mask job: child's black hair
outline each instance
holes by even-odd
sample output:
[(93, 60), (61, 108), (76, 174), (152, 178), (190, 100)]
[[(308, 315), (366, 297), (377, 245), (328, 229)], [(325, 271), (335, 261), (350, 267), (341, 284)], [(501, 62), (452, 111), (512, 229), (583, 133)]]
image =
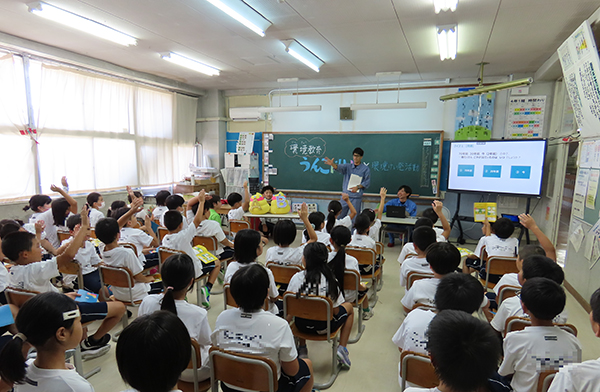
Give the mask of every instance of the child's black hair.
[(447, 242), (434, 242), (426, 248), (426, 258), (432, 270), (436, 273), (441, 275), (445, 275), (455, 271), (459, 266), (461, 259), (460, 251), (453, 245)]
[(273, 228), (273, 239), (276, 245), (285, 247), (288, 246), (294, 242), (297, 234), (296, 224), (291, 219), (280, 219)]
[(93, 204), (97, 202), (98, 202), (99, 198), (100, 200), (101, 194), (97, 192), (93, 192), (89, 194), (88, 193), (86, 200), (90, 208), (92, 208)]
[(102, 218), (96, 223), (95, 230), (96, 237), (105, 244), (109, 244), (115, 241), (120, 231), (119, 225), (116, 219), (111, 217), (109, 218)]
[(363, 235), (367, 235), (369, 230), (371, 221), (370, 220), (368, 216), (361, 213), (355, 218), (354, 224), (357, 234)]
[(342, 205), (338, 200), (334, 200), (329, 203), (328, 207), (328, 211), (326, 227), (326, 231), (331, 234), (331, 231), (335, 225), (336, 219), (337, 214), (342, 211)]
[(420, 217), (422, 218), (417, 219), (415, 223), (414, 228), (415, 229), (419, 227), (425, 226), (426, 227), (433, 228), (433, 223), (429, 218), (425, 217)]
[(72, 214), (67, 218), (66, 225), (69, 230), (72, 231), (74, 230), (75, 226), (81, 224), (81, 215), (79, 214)]
[(20, 230), (22, 226), (15, 220), (9, 219), (5, 219), (0, 221), (0, 238), (4, 238), (5, 236), (9, 234)]
[(235, 301), (242, 311), (247, 312), (253, 312), (262, 308), (268, 293), (270, 282), (268, 274), (266, 270), (262, 265), (256, 264), (252, 264), (236, 271), (232, 277), (230, 284), (231, 294)]
[(122, 216), (126, 214), (130, 211), (130, 207), (123, 206), (125, 207), (121, 207), (114, 211), (113, 212), (110, 217), (115, 218), (113, 219), (119, 220)]
[(407, 193), (409, 197), (412, 193), (412, 188), (410, 186), (406, 185), (401, 185), (398, 189), (397, 193), (398, 192), (402, 189), (404, 189), (405, 193)]
[(165, 290), (161, 305), (161, 310), (166, 310), (172, 313), (177, 314), (176, 306), (173, 294), (173, 292), (184, 290), (191, 282), (190, 291), (192, 289), (195, 276), (195, 269), (194, 264), (190, 256), (186, 254), (174, 254), (167, 258), (161, 268), (161, 274), (163, 285)]
[(185, 200), (182, 196), (175, 194), (173, 195), (168, 196), (165, 202), (165, 206), (170, 210), (175, 210), (178, 208), (183, 206), (185, 202)]
[(424, 251), (426, 250), (428, 246), (436, 242), (436, 233), (432, 227), (422, 226), (413, 230), (412, 239), (413, 239), (413, 243), (419, 250)]
[(52, 200), (49, 196), (40, 194), (31, 197), (28, 204), (23, 208), (23, 211), (28, 211), (26, 210), (30, 209), (34, 212), (40, 212), (38, 207), (42, 207), (52, 202)]
[(361, 214), (365, 214), (369, 219), (371, 223), (374, 222), (377, 216), (374, 210), (370, 208), (365, 208), (361, 213)]
[(69, 213), (69, 210), (71, 207), (68, 201), (64, 198), (59, 198), (54, 200), (51, 204), (52, 212), (54, 223), (54, 225), (59, 226), (64, 226), (65, 220)]
[(234, 257), (236, 261), (242, 264), (248, 264), (256, 261), (258, 255), (257, 251), (261, 243), (261, 236), (258, 231), (250, 229), (243, 229), (236, 233), (234, 241)]
[[(133, 191), (134, 196), (137, 198), (142, 198), (144, 197), (142, 193), (138, 191)], [(129, 193), (127, 198), (129, 203), (132, 203), (133, 201), (130, 194), (129, 196)]]
[(427, 347), (439, 379), (453, 391), (460, 392), (474, 391), (486, 388), (489, 376), (496, 370), (501, 356), (501, 343), (496, 333), (490, 325), (464, 312), (455, 310), (443, 310), (432, 320), (427, 330), (428, 342)]
[(165, 212), (163, 216), (163, 222), (168, 231), (172, 231), (176, 230), (182, 223), (183, 221), (183, 217), (180, 212), (179, 212), (175, 210), (170, 210), (166, 212)]
[(600, 289), (597, 289), (592, 295), (590, 301), (590, 305), (592, 312), (592, 318), (595, 322), (600, 324)]
[[(209, 199), (205, 200), (204, 205), (204, 211), (209, 211), (209, 210), (214, 208), (214, 207), (217, 202), (216, 200), (211, 198), (212, 199)], [(198, 203), (197, 202), (196, 206), (198, 205), (200, 204)], [(197, 207), (196, 207), (196, 211), (197, 211)]]
[(242, 195), (236, 192), (232, 192), (232, 193), (228, 195), (227, 200), (227, 204), (233, 208), (234, 205), (239, 202), (242, 202), (243, 198)]
[(319, 242), (314, 242), (306, 245), (303, 252), (306, 267), (305, 272), (305, 279), (296, 295), (309, 294), (319, 295), (319, 287), (321, 280), (321, 275), (325, 276), (327, 283), (327, 292), (329, 297), (334, 301), (338, 298), (340, 291), (339, 283), (330, 267), (328, 265), (328, 251), (326, 246)]
[(344, 285), (345, 267), (346, 252), (345, 251), (346, 246), (351, 242), (351, 231), (345, 226), (339, 225), (334, 227), (331, 233), (331, 241), (339, 248), (336, 254), (328, 263), (329, 266), (333, 272), (341, 290), (343, 290)]
[(261, 190), (260, 194), (264, 194), (265, 191), (270, 190), (273, 194), (275, 193), (275, 189), (270, 185), (265, 185)]
[(435, 295), (435, 305), (438, 311), (448, 310), (447, 309), (463, 311), (470, 314), (475, 312), (480, 308), (484, 294), (483, 287), (479, 281), (469, 274), (457, 273), (452, 273), (443, 277), (438, 285)]
[(438, 217), (437, 213), (432, 209), (434, 208), (426, 208), (422, 213), (422, 217), (430, 219), (432, 223), (432, 227), (437, 222), (439, 217)]
[(126, 203), (124, 201), (120, 200), (117, 200), (112, 202), (110, 207), (107, 212), (107, 217), (113, 217), (114, 214), (119, 208), (126, 207)]
[(24, 251), (31, 251), (33, 246), (33, 240), (35, 239), (35, 235), (31, 234), (30, 232), (24, 231), (16, 231), (2, 237), (2, 252), (10, 261), (16, 262), (19, 258), (20, 253)]
[(514, 230), (514, 224), (510, 219), (506, 218), (499, 218), (496, 222), (492, 223), (491, 227), (495, 235), (502, 239), (508, 238), (513, 234)]
[(528, 257), (533, 255), (537, 255), (546, 256), (546, 253), (544, 249), (539, 245), (529, 244), (531, 245), (527, 245), (518, 251), (518, 257), (522, 260), (526, 259)]
[[(188, 366), (191, 356), (191, 342), (189, 333), (184, 323), (175, 315), (167, 311), (159, 311), (137, 318), (123, 329), (116, 347), (116, 358), (119, 371), (124, 381), (140, 392), (167, 392), (172, 390), (176, 385), (181, 374)], [(150, 369), (160, 369), (149, 375)]]
[[(64, 320), (64, 313), (78, 309), (75, 301), (68, 296), (53, 292), (46, 292), (35, 296), (24, 303), (20, 308), (15, 321), (16, 327), (20, 334), (25, 335), (26, 342), (39, 349), (46, 345), (49, 340), (55, 338), (57, 330), (63, 327), (70, 330), (73, 326), (75, 319), (71, 318)], [(23, 355), (23, 346), (24, 342), (18, 334), (4, 346), (0, 354), (0, 376), (6, 383), (21, 383), (25, 380), (26, 370), (26, 359)]]
[(564, 271), (556, 262), (546, 256), (536, 255), (532, 255), (523, 260), (522, 275), (524, 280), (528, 280), (532, 278), (541, 277), (551, 279), (559, 285), (563, 283), (564, 277)]
[(165, 206), (165, 202), (166, 200), (171, 194), (169, 191), (165, 190), (160, 190), (155, 196), (155, 198), (157, 206)]
[[(308, 219), (309, 221), (312, 225), (314, 230), (316, 231), (321, 230), (323, 224), (324, 224), (325, 220), (325, 216), (322, 212), (318, 211), (309, 214)], [(303, 232), (304, 237), (308, 242), (309, 236), (308, 231), (305, 229)]]
[(557, 283), (551, 279), (540, 277), (526, 279), (521, 289), (520, 296), (521, 300), (531, 314), (539, 320), (551, 320), (563, 311), (566, 303), (566, 295), (563, 288)]

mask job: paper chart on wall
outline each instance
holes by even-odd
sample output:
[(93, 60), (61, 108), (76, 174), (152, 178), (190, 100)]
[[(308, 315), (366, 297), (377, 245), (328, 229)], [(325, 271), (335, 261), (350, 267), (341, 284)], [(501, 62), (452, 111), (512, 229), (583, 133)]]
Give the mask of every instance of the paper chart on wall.
[(590, 169), (581, 169), (580, 167), (576, 181), (573, 198), (572, 210), (572, 214), (576, 217), (580, 219), (584, 219), (585, 202), (586, 198), (589, 175)]
[(592, 168), (600, 168), (600, 140), (595, 140), (594, 143), (592, 155), (593, 156), (592, 161)]
[(593, 161), (593, 153), (595, 141), (587, 140), (582, 143), (580, 155), (579, 160), (579, 167), (584, 168), (591, 168)]
[(598, 187), (599, 180), (600, 176), (600, 171), (591, 168), (588, 182), (586, 198), (586, 208), (595, 209), (595, 204)]
[(514, 139), (525, 138), (536, 138), (541, 137), (543, 131), (546, 100), (546, 96), (514, 96), (510, 98), (507, 112), (507, 133), (509, 137)]
[(585, 233), (580, 222), (573, 220), (571, 227), (572, 227), (572, 231), (569, 237), (569, 241), (572, 243), (573, 247), (576, 252), (579, 252), (581, 245), (582, 244), (585, 237)]

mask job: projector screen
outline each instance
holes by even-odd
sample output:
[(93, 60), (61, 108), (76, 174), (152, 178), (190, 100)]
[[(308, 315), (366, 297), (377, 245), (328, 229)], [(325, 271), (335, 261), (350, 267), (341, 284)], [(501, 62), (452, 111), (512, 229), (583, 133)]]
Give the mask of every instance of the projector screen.
[(533, 196), (540, 196), (546, 147), (546, 140), (502, 140), (500, 141), (456, 141), (451, 143), (449, 163), (448, 191), (456, 191), (498, 193)]

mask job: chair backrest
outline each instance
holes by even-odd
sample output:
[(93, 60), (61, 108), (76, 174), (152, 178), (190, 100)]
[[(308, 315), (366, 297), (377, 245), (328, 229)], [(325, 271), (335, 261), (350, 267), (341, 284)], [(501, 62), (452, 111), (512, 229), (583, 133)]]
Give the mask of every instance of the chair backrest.
[(521, 287), (517, 286), (507, 285), (503, 285), (499, 288), (498, 293), (498, 295), (496, 301), (499, 305), (505, 300), (508, 298), (513, 297), (517, 295), (521, 289)]
[(379, 242), (376, 242), (376, 255), (383, 255), (385, 247), (384, 247), (383, 243)]
[(333, 303), (330, 298), (311, 295), (302, 295), (297, 298), (296, 293), (286, 292), (283, 297), (284, 303), (284, 313), (286, 317), (291, 316), (320, 321), (329, 321), (333, 316)]
[(203, 246), (209, 251), (216, 251), (218, 248), (218, 243), (215, 237), (210, 237), (200, 236), (196, 235), (193, 239), (193, 246), (195, 246), (199, 245)]
[(402, 386), (401, 390), (405, 390), (405, 383), (410, 382), (425, 388), (433, 388), (439, 385), (439, 381), (429, 356), (411, 351), (403, 351), (401, 355), (401, 368)]
[(557, 370), (552, 370), (550, 371), (545, 371), (541, 372), (538, 379), (538, 383), (536, 392), (547, 392), (557, 372)]
[(218, 390), (218, 380), (238, 388), (259, 391), (275, 392), (278, 388), (277, 369), (276, 365), (271, 359), (254, 355), (245, 354), (228, 351), (214, 347), (210, 348), (211, 373), (212, 387), (215, 392)]
[(57, 230), (57, 234), (58, 238), (61, 243), (65, 240), (71, 237), (71, 235), (69, 231), (65, 230)]
[(187, 369), (198, 369), (200, 368), (202, 364), (201, 357), (201, 351), (200, 346), (196, 339), (192, 338), (191, 339), (191, 345), (192, 349), (190, 361), (188, 364)]
[(251, 228), (249, 222), (241, 220), (231, 220), (229, 221), (230, 227), (230, 232), (232, 233), (236, 233), (243, 229), (247, 229)]
[[(515, 316), (512, 316), (507, 319), (505, 323), (505, 327), (504, 336), (510, 332), (515, 331), (523, 330), (526, 326), (531, 326), (531, 320), (527, 318)], [(577, 328), (573, 324), (553, 323), (553, 325), (559, 327), (565, 331), (577, 336), (578, 332)]]
[(435, 306), (421, 303), (417, 303), (412, 307), (411, 311), (418, 308), (425, 310), (437, 311), (436, 307)]
[(302, 266), (296, 265), (283, 265), (271, 262), (266, 263), (266, 268), (270, 269), (273, 274), (275, 283), (280, 283), (289, 284), (290, 280), (291, 280), (292, 276), (298, 272), (303, 270)]
[(81, 267), (79, 263), (77, 261), (73, 260), (67, 264), (64, 264), (60, 266), (59, 271), (60, 273), (65, 274), (77, 275), (80, 273)]
[(4, 292), (8, 303), (20, 308), (25, 302), (39, 293), (37, 292), (10, 287), (7, 287)]
[(142, 301), (134, 301), (132, 288), (134, 287), (135, 283), (132, 272), (126, 267), (116, 267), (100, 264), (98, 267), (102, 287), (103, 286), (110, 285), (122, 288), (127, 288), (129, 293), (129, 304), (133, 305)]
[(375, 269), (376, 259), (376, 251), (372, 249), (368, 248), (350, 247), (346, 247), (346, 253), (356, 258), (359, 264), (366, 265), (372, 265)]
[(175, 254), (184, 254), (185, 252), (161, 246), (157, 248), (157, 250), (159, 257), (159, 270), (161, 269), (163, 264), (166, 260), (169, 257)]
[(421, 279), (427, 279), (432, 278), (434, 277), (433, 273), (429, 274), (430, 273), (424, 273), (416, 271), (411, 271), (407, 276), (407, 290), (411, 288), (414, 282)]
[(486, 269), (490, 274), (499, 275), (503, 275), (507, 273), (519, 273), (516, 263), (517, 257), (510, 257), (490, 256), (487, 260), (487, 265)]
[(230, 284), (226, 283), (223, 287), (224, 299), (224, 308), (227, 309), (227, 306), (235, 307), (237, 308), (238, 306), (236, 302), (231, 294)]
[(157, 231), (159, 239), (162, 243), (164, 236), (168, 234), (168, 230), (164, 227), (158, 227)]
[(137, 255), (137, 249), (135, 245), (131, 243), (123, 242), (119, 242), (119, 246), (133, 250), (136, 255)]

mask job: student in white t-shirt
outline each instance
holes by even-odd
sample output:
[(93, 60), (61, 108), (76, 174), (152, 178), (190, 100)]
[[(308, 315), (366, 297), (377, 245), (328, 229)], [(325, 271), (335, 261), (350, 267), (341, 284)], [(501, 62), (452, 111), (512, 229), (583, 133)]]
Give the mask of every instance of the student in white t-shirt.
[[(310, 224), (315, 232), (317, 236), (317, 241), (329, 246), (330, 240), (330, 236), (327, 232), (323, 231), (325, 224), (325, 215), (319, 211), (309, 213), (308, 220)], [(306, 228), (302, 233), (302, 244), (306, 243), (310, 240), (310, 236), (308, 231)]]
[(51, 191), (60, 193), (62, 197), (52, 201), (50, 209), (37, 216), (37, 220), (43, 220), (45, 224), (45, 229), (46, 237), (50, 243), (54, 248), (58, 248), (60, 245), (57, 232), (58, 228), (66, 229), (65, 224), (66, 219), (70, 213), (74, 214), (78, 213), (77, 207), (77, 203), (74, 198), (73, 198), (62, 189), (54, 185), (51, 185)]
[(90, 208), (90, 216), (89, 214), (90, 222), (90, 227), (94, 228), (97, 222), (101, 219), (105, 217), (104, 213), (101, 212), (100, 209), (104, 208), (105, 204), (103, 197), (99, 192), (93, 192), (88, 195), (86, 199), (87, 203)]
[(349, 210), (349, 214), (342, 219), (338, 219), (342, 211), (342, 204), (338, 200), (334, 200), (329, 203), (328, 208), (327, 222), (324, 230), (329, 234), (335, 226), (339, 225), (343, 225), (350, 229), (352, 228), (352, 223), (357, 213), (357, 211), (349, 200), (350, 200), (348, 194), (342, 192), (342, 200), (344, 200), (348, 206)]
[[(302, 257), (305, 244), (295, 248), (289, 246), (295, 241), (297, 233), (296, 225), (292, 220), (286, 219), (280, 219), (276, 224), (273, 230), (273, 239), (276, 245), (268, 249), (266, 253), (266, 261), (284, 265), (302, 265)], [(308, 216), (308, 209), (301, 207), (299, 213), (299, 217), (303, 222), (309, 237), (308, 244), (317, 241), (317, 235), (313, 226), (309, 221)]]
[(370, 221), (369, 217), (365, 214), (360, 213), (355, 219), (354, 224), (355, 232), (352, 236), (349, 246), (362, 248), (366, 248), (376, 250), (376, 241), (372, 239), (369, 235)]
[(487, 323), (473, 317), (465, 312), (457, 310), (444, 310), (434, 317), (428, 327), (428, 351), (440, 381), (440, 385), (436, 389), (420, 388), (407, 388), (405, 392), (428, 392), (432, 391), (473, 392), (488, 390), (488, 377), (496, 370), (497, 364), (501, 357), (501, 347), (500, 342), (494, 332)]
[[(437, 199), (432, 202), (432, 207), (426, 209), (422, 212), (422, 216), (430, 219), (437, 236), (438, 242), (442, 242), (447, 241), (449, 237), (451, 232), (451, 228), (449, 223), (447, 219), (443, 213), (443, 203)], [(442, 224), (442, 228), (434, 227), (439, 219)]]
[(184, 217), (183, 221), (183, 229), (187, 228), (189, 223), (185, 215), (186, 211), (184, 209), (185, 199), (180, 195), (174, 194), (167, 197), (165, 203), (167, 210), (161, 217), (159, 220), (161, 226), (166, 227), (164, 220), (166, 212), (172, 211), (176, 211), (180, 213)]
[(562, 287), (552, 280), (545, 278), (531, 278), (524, 282), (520, 295), (523, 311), (529, 315), (532, 325), (527, 327), (523, 330), (509, 333), (504, 339), (504, 359), (498, 371), (499, 375), (504, 377), (512, 376), (510, 384), (514, 391), (536, 391), (540, 373), (546, 371), (557, 371), (561, 367), (581, 361), (581, 345), (577, 337), (553, 325), (553, 318), (563, 311), (566, 301), (566, 296)]
[[(144, 201), (144, 195), (139, 191), (133, 191), (131, 187), (127, 185), (128, 197), (128, 202), (131, 204), (136, 198), (140, 198)], [(140, 225), (144, 225), (145, 223), (145, 219), (149, 216), (147, 212), (143, 207), (143, 205), (142, 204), (142, 208), (135, 216), (136, 218), (140, 224)]]
[(40, 215), (44, 212), (49, 210), (51, 208), (51, 204), (52, 200), (48, 195), (39, 194), (31, 197), (27, 205), (23, 209), (23, 211), (27, 211), (31, 209), (33, 213), (29, 218), (29, 223), (35, 223)]
[[(233, 308), (223, 311), (217, 318), (212, 336), (213, 345), (222, 349), (239, 353), (258, 355), (271, 359), (276, 365), (279, 384), (276, 390), (282, 392), (294, 391), (303, 392), (311, 392), (314, 380), (312, 376), (312, 362), (307, 358), (299, 358), (293, 334), (287, 321), (263, 310), (263, 305), (270, 287), (270, 279), (265, 269), (261, 265), (253, 264), (236, 271), (231, 280), (231, 293), (239, 308)], [(221, 384), (221, 389), (225, 392), (237, 391), (233, 385)]]
[(244, 197), (235, 191), (227, 196), (227, 203), (231, 208), (228, 214), (228, 220), (243, 220), (245, 212), (249, 211), (250, 197), (248, 185), (248, 181), (244, 181), (243, 185), (244, 193)]
[[(422, 217), (416, 220), (413, 231), (422, 226), (428, 227), (433, 229), (436, 235), (436, 242), (446, 242), (446, 238), (438, 233), (432, 222), (428, 217)], [(401, 265), (404, 261), (404, 260), (410, 257), (414, 257), (417, 253), (413, 242), (407, 242), (403, 247), (399, 255), (398, 261)]]
[(138, 317), (123, 330), (119, 338), (116, 349), (116, 359), (120, 375), (125, 382), (134, 389), (125, 392), (162, 392), (177, 391), (177, 383), (182, 373), (187, 367), (191, 358), (191, 339), (186, 327), (179, 317), (168, 311), (158, 311), (153, 313)]
[[(569, 365), (561, 368), (553, 380), (548, 392), (600, 392), (600, 359), (595, 360), (589, 360), (579, 364)], [(592, 294), (590, 301), (591, 310), (590, 315), (590, 320), (593, 332), (596, 337), (600, 337), (600, 288)]]
[[(418, 308), (410, 312), (405, 318), (397, 331), (392, 338), (393, 343), (399, 348), (400, 352), (405, 351), (410, 351), (427, 355), (427, 339), (426, 332), (431, 321), (437, 313), (446, 310), (459, 310), (471, 314), (477, 311), (480, 307), (481, 303), (480, 299), (484, 294), (484, 290), (480, 282), (471, 275), (465, 274), (452, 273), (443, 277), (437, 287), (435, 295), (435, 305), (436, 311)], [(401, 361), (398, 367), (399, 384), (402, 384), (401, 373)]]
[[(80, 313), (74, 300), (65, 295), (52, 292), (48, 292), (37, 295), (29, 300), (20, 308), (15, 321), (19, 333), (5, 345), (4, 349), (0, 353), (0, 372), (3, 382), (16, 385), (14, 391), (38, 391), (42, 392), (65, 391), (71, 391), (94, 392), (93, 387), (71, 367), (64, 362), (65, 351), (76, 348), (80, 343), (83, 333)], [(31, 345), (37, 350), (37, 358), (28, 360), (23, 355), (25, 342)]]
[[(217, 241), (217, 249), (211, 252), (221, 260), (230, 259), (233, 255), (233, 244), (226, 236), (220, 224), (214, 220), (210, 220), (211, 210), (213, 203), (205, 201), (203, 208), (203, 213), (202, 220), (197, 228), (196, 235), (207, 237), (214, 237)], [(198, 212), (199, 204), (196, 198), (193, 198), (188, 201), (188, 208), (186, 212), (186, 217), (190, 223), (197, 212)]]
[[(210, 377), (209, 354), (211, 329), (208, 322), (206, 310), (198, 306), (189, 303), (185, 300), (186, 294), (193, 288), (195, 271), (193, 261), (186, 253), (169, 256), (162, 266), (161, 271), (162, 282), (164, 287), (164, 293), (150, 295), (144, 298), (138, 312), (138, 317), (161, 310), (166, 310), (178, 316), (184, 323), (191, 337), (197, 341), (200, 346), (201, 356), (199, 361), (202, 365), (198, 370), (198, 381), (206, 380)], [(187, 369), (180, 375), (182, 380), (190, 382), (194, 380), (193, 369)]]
[(165, 205), (166, 199), (172, 194), (166, 190), (161, 190), (155, 195), (156, 205), (152, 212), (152, 219), (161, 221), (162, 215), (169, 209)]
[(434, 230), (428, 226), (420, 226), (413, 230), (413, 243), (417, 255), (407, 259), (403, 262), (400, 271), (400, 286), (406, 288), (407, 286), (407, 277), (410, 272), (432, 273), (429, 264), (426, 259), (426, 250), (428, 246), (436, 242), (436, 235)]
[[(144, 230), (140, 229), (137, 217), (139, 212), (130, 214), (130, 218), (126, 221), (120, 232), (120, 237), (119, 241), (122, 243), (131, 243), (136, 249), (136, 254), (143, 265), (145, 270), (159, 264), (158, 253), (154, 252), (157, 246), (161, 243), (152, 229), (152, 223), (150, 217), (146, 215), (144, 219)], [(110, 216), (118, 220), (130, 211), (131, 207), (121, 207)], [(143, 200), (141, 197), (136, 200)]]
[(380, 190), (380, 202), (378, 206), (377, 211), (369, 208), (364, 209), (360, 214), (366, 214), (369, 218), (370, 221), (369, 236), (371, 238), (376, 242), (380, 242), (379, 235), (382, 224), (381, 220), (385, 203), (385, 199), (387, 195), (387, 189), (383, 187)]

